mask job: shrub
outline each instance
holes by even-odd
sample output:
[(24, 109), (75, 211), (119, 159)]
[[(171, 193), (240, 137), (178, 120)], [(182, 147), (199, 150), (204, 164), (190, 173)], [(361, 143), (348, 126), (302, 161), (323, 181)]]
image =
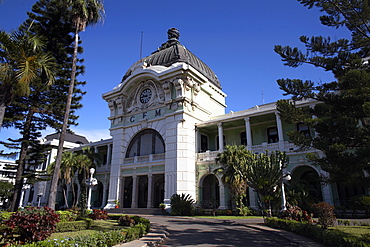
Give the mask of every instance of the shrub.
[(80, 210), (81, 212), (80, 208), (76, 207), (73, 207), (68, 209), (65, 211), (71, 212), (73, 215), (74, 220), (76, 220), (80, 214)]
[(288, 220), (293, 220), (301, 222), (314, 223), (313, 219), (311, 214), (308, 214), (308, 212), (304, 210), (297, 206), (292, 206), (288, 208), (280, 214), (280, 218)]
[(240, 207), (237, 207), (238, 210), (240, 215), (244, 216), (251, 215), (252, 215), (252, 211), (249, 207), (242, 204)]
[(57, 223), (57, 225), (55, 231), (57, 232), (61, 232), (76, 231), (83, 230), (91, 228), (93, 221), (92, 219), (84, 219), (86, 220), (73, 221), (69, 221), (61, 222)]
[(370, 216), (370, 196), (362, 195), (354, 197), (353, 197), (350, 202), (351, 207), (356, 210), (363, 210), (365, 211), (367, 216)]
[(5, 221), (8, 220), (9, 220), (9, 219), (13, 213), (14, 212), (2, 211), (0, 213), (0, 223), (1, 225), (5, 224)]
[(55, 213), (59, 215), (60, 221), (61, 222), (73, 221), (77, 219), (76, 218), (74, 214), (72, 212), (68, 211), (56, 211)]
[[(57, 222), (59, 222), (59, 216), (51, 208), (45, 207), (42, 208), (38, 207), (30, 207), (26, 209), (15, 213), (5, 222), (8, 227), (3, 233), (3, 237), (5, 235), (6, 242), (12, 242), (16, 241), (27, 242), (32, 242), (44, 240), (51, 235), (54, 231), (56, 227)], [(17, 238), (13, 237), (18, 234)]]
[(130, 217), (131, 216), (126, 215), (125, 216), (121, 216), (118, 221), (118, 224), (121, 226), (134, 226), (135, 224), (135, 220)]
[[(138, 216), (131, 216), (139, 222), (142, 222), (130, 228), (121, 230), (114, 230), (95, 233), (87, 236), (79, 237), (75, 237), (60, 239), (46, 240), (34, 243), (27, 244), (22, 247), (52, 247), (56, 246), (71, 247), (79, 246), (88, 247), (100, 247), (113, 246), (122, 243), (134, 240), (141, 237), (149, 231), (145, 230), (149, 228), (150, 223), (148, 219), (142, 218)], [(64, 223), (70, 223), (69, 221)], [(92, 221), (91, 219), (88, 220)]]
[(353, 247), (362, 247), (369, 246), (368, 242), (365, 234), (361, 237), (356, 237), (340, 231), (339, 230), (331, 229), (330, 230), (321, 228), (319, 226), (306, 223), (302, 223), (297, 221), (286, 220), (274, 218), (265, 218), (265, 223), (270, 227), (282, 229), (296, 233), (318, 241), (326, 245), (330, 246)]
[(335, 222), (336, 219), (334, 213), (334, 206), (333, 206), (326, 202), (319, 202), (321, 203), (314, 204), (312, 205), (312, 209), (313, 209), (318, 218), (318, 222), (321, 226), (322, 228), (326, 229), (330, 226), (333, 226)]
[(89, 214), (88, 217), (94, 220), (104, 220), (108, 218), (108, 215), (106, 211), (104, 210), (97, 209), (93, 209), (92, 211), (93, 212)]
[(189, 194), (184, 194), (184, 193), (180, 195), (176, 194), (174, 194), (171, 198), (171, 210), (170, 214), (172, 215), (176, 215), (187, 216), (193, 215), (194, 211), (193, 206), (194, 201)]
[(145, 226), (145, 231), (148, 232), (149, 232), (150, 228), (150, 223), (149, 219), (144, 218), (137, 216), (131, 216), (131, 217), (135, 222), (135, 224), (140, 224), (144, 226)]

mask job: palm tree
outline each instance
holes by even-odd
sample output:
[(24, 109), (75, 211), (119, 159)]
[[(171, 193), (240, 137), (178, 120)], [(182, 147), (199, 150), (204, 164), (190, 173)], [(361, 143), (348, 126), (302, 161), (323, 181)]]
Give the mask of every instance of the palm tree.
[(36, 35), (32, 35), (26, 31), (17, 30), (9, 33), (0, 30), (0, 129), (3, 122), (6, 107), (11, 104), (15, 96), (27, 96), (30, 92), (30, 84), (34, 81), (43, 78), (46, 83), (50, 85), (55, 81), (53, 69), (54, 65), (54, 60), (51, 54), (43, 52), (44, 43), (42, 39)]
[(49, 195), (48, 206), (53, 209), (55, 209), (55, 204), (59, 172), (60, 172), (60, 167), (62, 156), (63, 148), (69, 117), (73, 93), (74, 87), (74, 83), (76, 75), (76, 69), (78, 46), (79, 36), (79, 32), (85, 30), (86, 26), (98, 23), (100, 21), (103, 19), (104, 11), (103, 3), (99, 0), (68, 0), (64, 2), (70, 8), (72, 15), (72, 19), (75, 25), (74, 46), (70, 84), (67, 99), (65, 114), (60, 136), (56, 160), (56, 163)]
[[(72, 183), (72, 180), (78, 169), (77, 164), (77, 160), (76, 158), (77, 154), (72, 152), (64, 152), (62, 156), (62, 159), (59, 176), (58, 178), (61, 182), (62, 184), (67, 186)], [(66, 191), (65, 187), (63, 185), (63, 192), (65, 204), (67, 208), (69, 207), (68, 202)], [(55, 162), (53, 162), (48, 168), (48, 172), (51, 173), (54, 171), (55, 166)], [(74, 193), (74, 189), (72, 189), (73, 197), (76, 198)]]
[(241, 207), (243, 198), (244, 198), (247, 186), (246, 180), (247, 180), (245, 173), (247, 162), (248, 157), (251, 154), (245, 148), (245, 146), (239, 145), (227, 145), (225, 151), (219, 153), (215, 161), (223, 166), (215, 170), (215, 173), (222, 173), (222, 182), (228, 186), (238, 206)]

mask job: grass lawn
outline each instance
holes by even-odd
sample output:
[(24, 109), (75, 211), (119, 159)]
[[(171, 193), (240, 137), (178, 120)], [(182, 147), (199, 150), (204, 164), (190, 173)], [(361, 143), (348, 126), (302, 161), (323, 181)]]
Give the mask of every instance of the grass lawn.
[(222, 219), (247, 219), (262, 218), (262, 216), (193, 216), (191, 217), (200, 218), (205, 218)]
[(80, 231), (66, 232), (53, 233), (49, 238), (50, 239), (58, 239), (66, 237), (70, 237), (83, 236), (95, 233), (95, 232), (113, 230), (128, 228), (127, 226), (119, 226), (117, 222), (117, 220), (95, 220), (92, 225), (91, 229), (83, 230)]
[(339, 230), (346, 233), (359, 237), (364, 234), (370, 234), (370, 226), (345, 226), (342, 225), (338, 226), (331, 227), (328, 229), (334, 229)]

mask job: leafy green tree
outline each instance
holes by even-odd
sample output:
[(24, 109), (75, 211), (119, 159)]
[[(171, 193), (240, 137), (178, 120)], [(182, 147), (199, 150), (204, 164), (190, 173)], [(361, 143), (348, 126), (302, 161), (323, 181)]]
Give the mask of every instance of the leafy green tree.
[(289, 160), (285, 153), (286, 152), (276, 151), (270, 152), (266, 151), (266, 153), (262, 153), (258, 154), (251, 153), (248, 157), (246, 169), (244, 172), (244, 176), (246, 177), (246, 183), (257, 192), (260, 201), (264, 210), (266, 210), (268, 217), (271, 217), (271, 201), (277, 191), (278, 186), (282, 184), (283, 180), (286, 176), (284, 169), (288, 166)]
[(217, 155), (216, 162), (221, 164), (223, 166), (215, 170), (215, 173), (221, 173), (222, 175), (221, 179), (223, 183), (227, 185), (236, 203), (239, 207), (243, 205), (243, 199), (245, 196), (247, 187), (247, 183), (245, 173), (247, 165), (248, 157), (252, 154), (242, 145), (226, 145), (225, 150)]
[(222, 164), (224, 166), (215, 171), (223, 173), (222, 180), (232, 191), (240, 209), (244, 206), (242, 200), (245, 195), (246, 188), (249, 186), (257, 192), (261, 203), (261, 207), (267, 211), (268, 216), (271, 216), (271, 204), (270, 202), (273, 198), (278, 186), (281, 184), (285, 176), (283, 170), (288, 166), (289, 160), (285, 153), (279, 151), (268, 153), (255, 154), (244, 147), (246, 146), (227, 145), (225, 151), (218, 154), (216, 161)]
[[(8, 147), (15, 148), (20, 150), (16, 168), (17, 169), (13, 197), (11, 206), (11, 210), (15, 211), (19, 204), (21, 192), (26, 172), (29, 179), (35, 177), (35, 171), (25, 171), (26, 163), (26, 159), (30, 160), (29, 155), (36, 157), (35, 150), (39, 148), (37, 138), (40, 137), (39, 131), (46, 128), (46, 124), (37, 122), (46, 120), (44, 116), (48, 109), (45, 105), (45, 101), (41, 94), (48, 89), (50, 83), (54, 81), (54, 72), (53, 74), (54, 60), (50, 54), (42, 50), (44, 46), (41, 38), (31, 34), (27, 31), (20, 30), (7, 34), (5, 31), (0, 33), (1, 70), (0, 77), (0, 99), (2, 106), (7, 106), (7, 113), (8, 117), (4, 114), (6, 127), (12, 126), (18, 128), (22, 137), (17, 140), (10, 140), (12, 143), (7, 143), (1, 142), (1, 144), (8, 145)], [(36, 99), (37, 104), (30, 104), (30, 99)]]
[[(78, 171), (77, 162), (76, 158), (78, 154), (77, 153), (69, 152), (64, 152), (62, 157), (61, 170), (60, 174), (59, 175), (59, 180), (62, 185), (63, 189), (63, 193), (65, 204), (66, 207), (69, 208), (67, 196), (66, 191), (66, 186), (70, 185), (72, 182), (73, 178), (77, 172)], [(49, 174), (52, 174), (55, 166), (55, 162), (54, 162), (47, 168)], [(75, 191), (73, 188), (72, 190), (74, 202), (76, 202), (72, 204), (75, 205), (77, 202), (76, 198)]]
[(100, 21), (103, 17), (104, 11), (103, 3), (99, 0), (69, 0), (65, 2), (66, 6), (71, 10), (71, 18), (74, 24), (75, 29), (74, 36), (75, 37), (74, 44), (74, 50), (72, 60), (72, 68), (70, 81), (64, 118), (60, 136), (58, 150), (56, 159), (56, 163), (51, 186), (49, 196), (48, 206), (53, 209), (55, 208), (55, 204), (56, 194), (58, 179), (58, 175), (60, 171), (60, 165), (62, 156), (63, 148), (70, 112), (75, 80), (76, 73), (77, 59), (78, 49), (79, 33), (85, 30), (86, 26), (89, 25), (95, 24)]
[[(314, 163), (330, 174), (329, 182), (336, 182), (344, 184), (356, 184), (369, 187), (370, 181), (364, 172), (370, 172), (370, 125), (369, 121), (370, 113), (370, 70), (369, 63), (370, 41), (370, 10), (369, 1), (335, 0), (299, 0), (300, 3), (309, 8), (317, 7), (325, 14), (319, 18), (324, 26), (347, 29), (351, 34), (350, 38), (331, 39), (330, 37), (316, 36), (310, 38), (302, 35), (299, 40), (305, 45), (305, 51), (287, 46), (275, 45), (275, 50), (281, 57), (285, 65), (292, 67), (308, 64), (332, 72), (336, 80), (327, 82), (316, 82), (309, 80), (304, 81), (299, 79), (279, 79), (278, 84), (285, 93), (284, 95), (290, 95), (292, 100), (281, 100), (277, 102), (277, 107), (283, 120), (294, 123), (304, 123), (316, 132), (309, 135), (296, 131), (288, 133), (292, 142), (297, 145), (303, 150), (314, 148), (322, 151), (324, 155), (309, 154), (309, 158)], [(315, 106), (304, 108), (296, 108), (296, 101), (303, 100), (314, 100)]]
[[(20, 132), (21, 137), (17, 139), (8, 139), (9, 143), (1, 142), (6, 147), (19, 150), (19, 157), (14, 168), (17, 170), (15, 180), (14, 192), (10, 207), (10, 211), (16, 211), (20, 202), (22, 188), (25, 183), (32, 184), (36, 181), (44, 180), (48, 179), (44, 173), (38, 171), (38, 168), (46, 161), (46, 152), (51, 148), (47, 145), (40, 144), (41, 133), (40, 131), (45, 129), (46, 125), (42, 123), (48, 118), (36, 112), (37, 107), (42, 107), (41, 105), (30, 107), (25, 104), (19, 104), (19, 99), (17, 105), (19, 108), (23, 108), (25, 114), (17, 116), (20, 118), (13, 123)], [(31, 93), (29, 97), (34, 97), (33, 93)], [(12, 106), (8, 108), (14, 108), (13, 104)], [(35, 97), (37, 97), (36, 93)]]
[(6, 200), (10, 199), (13, 193), (14, 185), (12, 183), (5, 181), (0, 181), (0, 201), (2, 201), (4, 206)]
[(51, 54), (43, 50), (44, 44), (43, 40), (39, 37), (31, 34), (27, 31), (18, 30), (8, 33), (4, 31), (0, 31), (0, 129), (2, 125), (5, 113), (6, 106), (10, 105), (15, 96), (27, 96), (30, 92), (30, 84), (36, 80), (43, 77), (46, 84), (51, 85), (54, 81), (54, 73), (53, 69), (54, 65), (54, 60)]

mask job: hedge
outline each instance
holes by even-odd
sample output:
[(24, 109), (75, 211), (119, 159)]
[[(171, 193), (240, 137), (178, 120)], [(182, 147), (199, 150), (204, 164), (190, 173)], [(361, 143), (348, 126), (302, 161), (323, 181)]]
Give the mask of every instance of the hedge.
[(286, 220), (275, 218), (265, 218), (265, 224), (273, 228), (283, 229), (289, 231), (290, 231), (317, 241), (321, 243), (329, 246), (344, 247), (370, 247), (370, 236), (358, 237), (345, 233), (335, 229), (322, 229), (319, 225), (315, 225), (311, 224), (298, 222), (299, 221)]
[(56, 226), (56, 232), (61, 232), (76, 231), (83, 230), (91, 228), (93, 221), (92, 219), (87, 219), (83, 220), (75, 221), (70, 221), (58, 222)]

